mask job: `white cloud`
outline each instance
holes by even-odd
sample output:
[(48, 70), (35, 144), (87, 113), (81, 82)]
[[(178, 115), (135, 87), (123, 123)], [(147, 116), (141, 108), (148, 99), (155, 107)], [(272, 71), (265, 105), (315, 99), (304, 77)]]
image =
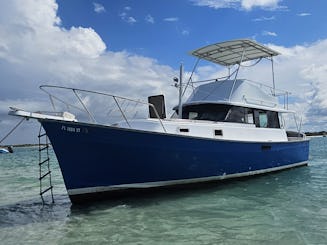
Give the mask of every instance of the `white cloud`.
[(216, 9), (227, 8), (239, 8), (241, 0), (192, 0), (192, 3), (193, 1), (195, 5), (201, 6), (205, 6)]
[(129, 6), (125, 6), (127, 7), (124, 7), (124, 12), (123, 12), (120, 14), (119, 15), (123, 21), (128, 22), (126, 23), (133, 24), (137, 22), (137, 21), (134, 17), (129, 14), (129, 12), (133, 9)]
[(164, 18), (164, 21), (171, 22), (175, 22), (179, 21), (179, 18), (177, 17), (167, 17), (169, 18)]
[(131, 16), (129, 16), (126, 21), (128, 21), (126, 22), (132, 24), (136, 22), (137, 22), (135, 18)]
[(262, 34), (264, 36), (272, 36), (276, 37), (278, 35), (274, 32), (268, 31), (263, 31)]
[(250, 10), (256, 7), (270, 9), (277, 9), (279, 6), (279, 2), (281, 2), (281, 0), (242, 0), (241, 2), (241, 6), (246, 10)]
[(154, 18), (149, 14), (145, 17), (145, 21), (148, 23), (154, 24), (155, 22)]
[(101, 13), (106, 12), (106, 11), (103, 5), (99, 4), (100, 3), (93, 2), (94, 10), (96, 13)]
[(327, 66), (325, 65), (327, 62), (327, 56), (321, 55), (327, 48), (327, 40), (322, 40), (310, 45), (302, 46), (297, 46), (289, 48), (271, 45), (272, 48), (280, 52), (283, 55), (276, 58), (276, 78), (280, 87), (292, 92), (292, 96), (295, 101), (292, 105), (292, 109), (299, 111), (303, 121), (305, 130), (317, 130), (324, 129), (327, 121), (327, 97), (325, 96), (327, 92)]
[(184, 29), (184, 31), (183, 29), (181, 34), (184, 36), (187, 36), (191, 33), (189, 31)]
[[(57, 15), (58, 6), (54, 0), (37, 1), (33, 0), (24, 0), (24, 4), (20, 4), (20, 0), (4, 1), (0, 10), (0, 70), (1, 78), (0, 101), (0, 139), (8, 132), (17, 119), (7, 115), (9, 105), (29, 110), (49, 110), (48, 97), (39, 90), (38, 86), (42, 84), (52, 84), (104, 91), (129, 97), (146, 99), (149, 95), (166, 93), (166, 101), (169, 108), (176, 103), (176, 90), (166, 84), (178, 73), (170, 67), (158, 64), (156, 60), (132, 54), (124, 51), (120, 52), (110, 52), (101, 38), (92, 28), (76, 27), (66, 29), (60, 25), (60, 19)], [(17, 138), (13, 139), (9, 137), (5, 144), (30, 142), (25, 138)], [(36, 139), (35, 135), (31, 135), (31, 142)]]
[(118, 16), (120, 16), (122, 20), (130, 24), (133, 24), (137, 22), (137, 20), (133, 17), (129, 15), (125, 12), (123, 12)]
[(267, 17), (263, 17), (265, 16), (262, 17), (253, 19), (252, 21), (257, 22), (267, 21), (271, 21), (275, 20), (275, 16)]
[(311, 16), (311, 13), (304, 12), (302, 13), (297, 14), (297, 16), (302, 17)]
[(268, 10), (283, 9), (287, 7), (279, 5), (279, 3), (283, 0), (191, 0), (195, 5), (200, 6), (205, 6), (216, 9), (227, 8), (231, 8), (239, 10), (244, 10), (249, 11), (253, 9), (254, 8), (260, 8)]

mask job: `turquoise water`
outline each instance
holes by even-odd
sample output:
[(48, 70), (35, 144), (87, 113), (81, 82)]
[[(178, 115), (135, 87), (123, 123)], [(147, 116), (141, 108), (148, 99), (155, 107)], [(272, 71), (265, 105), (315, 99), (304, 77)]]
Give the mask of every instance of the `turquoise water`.
[(257, 177), (215, 184), (206, 188), (168, 193), (162, 193), (142, 198), (100, 202), (85, 206), (72, 206), (66, 193), (59, 167), (52, 152), (52, 163), (55, 203), (42, 206), (39, 195), (38, 170), (38, 155), (37, 148), (16, 148), (14, 154), (0, 154), (0, 244), (288, 244), (327, 244), (327, 138), (313, 138), (311, 142), (309, 166)]

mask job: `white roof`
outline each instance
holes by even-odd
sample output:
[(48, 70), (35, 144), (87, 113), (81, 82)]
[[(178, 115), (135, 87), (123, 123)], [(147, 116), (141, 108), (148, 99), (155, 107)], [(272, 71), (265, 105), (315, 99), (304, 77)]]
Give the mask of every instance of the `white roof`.
[(198, 57), (198, 58), (207, 60), (224, 66), (228, 66), (238, 64), (242, 62), (262, 58), (270, 57), (274, 56), (279, 55), (279, 53), (269, 48), (255, 42), (251, 40), (245, 39), (241, 39), (239, 40), (227, 41), (206, 46), (193, 51), (191, 51), (191, 55)]
[[(279, 107), (278, 98), (269, 94), (265, 92), (256, 84), (248, 82), (244, 80), (236, 80), (234, 85), (234, 80), (226, 80), (224, 81), (218, 81), (205, 84), (201, 85), (196, 88), (188, 99), (183, 105), (202, 104), (208, 103), (219, 104), (225, 104), (236, 105), (244, 107), (261, 109), (273, 111), (288, 112), (288, 111)], [(232, 95), (230, 93), (233, 88)]]

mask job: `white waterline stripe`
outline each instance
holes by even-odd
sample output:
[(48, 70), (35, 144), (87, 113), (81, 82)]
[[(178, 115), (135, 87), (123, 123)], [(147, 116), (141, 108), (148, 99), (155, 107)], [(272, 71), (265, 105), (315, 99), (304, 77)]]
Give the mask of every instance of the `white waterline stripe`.
[(307, 161), (283, 166), (266, 169), (252, 171), (241, 173), (232, 174), (208, 177), (196, 178), (189, 179), (173, 180), (166, 181), (148, 182), (140, 183), (126, 184), (107, 186), (91, 187), (72, 189), (68, 189), (67, 191), (69, 195), (75, 195), (92, 193), (112, 191), (130, 189), (143, 189), (156, 187), (160, 187), (176, 185), (187, 184), (206, 182), (218, 180), (230, 179), (233, 178), (250, 176), (254, 175), (267, 173), (281, 170), (300, 166), (308, 164)]

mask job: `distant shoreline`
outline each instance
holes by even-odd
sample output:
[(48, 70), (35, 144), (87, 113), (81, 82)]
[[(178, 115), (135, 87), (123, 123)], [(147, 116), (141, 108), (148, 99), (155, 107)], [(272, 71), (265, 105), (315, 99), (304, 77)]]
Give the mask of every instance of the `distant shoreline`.
[(323, 137), (327, 137), (326, 135), (307, 135), (308, 138), (316, 138)]
[(325, 137), (327, 136), (327, 132), (325, 131), (322, 131), (318, 132), (305, 132), (305, 135), (311, 137)]
[[(9, 147), (9, 146), (17, 148), (22, 147), (38, 147), (39, 145), (40, 144), (13, 144), (11, 145), (0, 145), (0, 147), (5, 148)], [(42, 144), (40, 145), (45, 145), (46, 144)]]
[[(321, 131), (319, 132), (305, 132), (305, 135), (311, 138), (318, 137), (327, 137), (327, 131)], [(18, 147), (16, 148), (23, 147), (37, 147), (39, 144), (35, 143), (36, 144), (20, 144), (4, 145), (0, 145), (0, 147), (5, 148), (10, 147), (8, 146), (14, 147)], [(43, 144), (41, 144), (41, 145), (45, 145)], [(49, 145), (51, 145), (50, 143)]]

